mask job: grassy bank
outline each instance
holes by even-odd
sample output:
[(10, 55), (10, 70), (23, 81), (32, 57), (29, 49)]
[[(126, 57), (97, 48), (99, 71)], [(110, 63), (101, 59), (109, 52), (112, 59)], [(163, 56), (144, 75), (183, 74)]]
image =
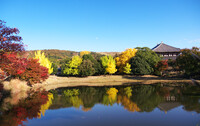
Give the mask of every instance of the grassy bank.
[(135, 84), (145, 84), (164, 83), (191, 83), (193, 82), (189, 79), (177, 78), (164, 78), (156, 76), (149, 75), (139, 76), (121, 75), (108, 75), (104, 76), (91, 76), (83, 78), (79, 77), (64, 77), (50, 76), (46, 81), (41, 84), (37, 84), (33, 86), (35, 87), (42, 86), (46, 89), (48, 90), (57, 88), (61, 87), (65, 87), (82, 86), (107, 86), (116, 85)]

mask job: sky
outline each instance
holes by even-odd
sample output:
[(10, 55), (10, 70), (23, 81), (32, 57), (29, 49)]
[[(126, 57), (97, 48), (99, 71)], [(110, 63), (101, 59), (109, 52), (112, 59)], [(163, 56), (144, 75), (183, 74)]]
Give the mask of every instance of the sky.
[(83, 50), (99, 52), (121, 52), (128, 48), (143, 47), (147, 47), (152, 48), (162, 41), (166, 44), (179, 48), (192, 48), (193, 46), (200, 47), (200, 0), (0, 0), (0, 20), (5, 21), (7, 26), (12, 27), (17, 27), (20, 31), (20, 35), (23, 39), (24, 44), (28, 46), (26, 50), (47, 49), (55, 49), (77, 51), (83, 51)]

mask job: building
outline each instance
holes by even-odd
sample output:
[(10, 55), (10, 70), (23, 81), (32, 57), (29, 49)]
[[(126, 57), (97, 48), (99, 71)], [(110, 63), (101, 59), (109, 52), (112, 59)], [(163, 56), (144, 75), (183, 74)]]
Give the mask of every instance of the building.
[(163, 60), (170, 59), (175, 60), (180, 53), (180, 48), (173, 47), (163, 43), (162, 41), (161, 43), (157, 45), (153, 48), (152, 49), (152, 50), (162, 57), (164, 58), (162, 58)]

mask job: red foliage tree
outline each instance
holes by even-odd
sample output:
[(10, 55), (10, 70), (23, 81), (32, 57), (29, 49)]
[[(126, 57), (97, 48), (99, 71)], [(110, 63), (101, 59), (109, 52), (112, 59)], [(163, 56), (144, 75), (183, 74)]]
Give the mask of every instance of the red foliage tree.
[(19, 36), (16, 35), (19, 34), (19, 30), (16, 28), (11, 28), (6, 26), (4, 21), (0, 20), (0, 54), (4, 53), (5, 52), (20, 52), (25, 50), (24, 47), (22, 40), (23, 39)]
[(45, 67), (41, 66), (37, 59), (34, 59), (30, 58), (27, 63), (26, 70), (21, 74), (20, 75), (20, 79), (25, 80), (31, 84), (31, 85), (35, 83), (38, 83), (45, 80), (49, 77), (48, 73), (48, 69)]
[(19, 31), (17, 28), (10, 28), (5, 26), (5, 21), (4, 23), (1, 19), (0, 21), (0, 79), (4, 79), (7, 77), (13, 78), (17, 78), (22, 80), (26, 80), (29, 84), (32, 84), (37, 83), (43, 81), (47, 79), (49, 75), (48, 74), (48, 69), (45, 67), (39, 65), (41, 64), (37, 62), (39, 61), (32, 59), (27, 59), (24, 54), (26, 54), (22, 52), (25, 51), (24, 46), (22, 42), (22, 38), (19, 36), (16, 35), (20, 32)]
[(162, 72), (166, 70), (168, 67), (168, 61), (166, 60), (162, 60), (158, 62), (156, 66), (156, 68), (160, 73), (161, 71), (161, 76), (162, 74)]

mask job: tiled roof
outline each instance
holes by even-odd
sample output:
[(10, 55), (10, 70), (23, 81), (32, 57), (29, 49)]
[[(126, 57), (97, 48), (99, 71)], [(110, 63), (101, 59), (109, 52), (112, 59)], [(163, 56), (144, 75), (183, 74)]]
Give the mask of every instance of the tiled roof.
[(176, 48), (168, 45), (161, 42), (161, 43), (157, 45), (153, 48), (151, 49), (155, 52), (180, 52), (180, 48)]

